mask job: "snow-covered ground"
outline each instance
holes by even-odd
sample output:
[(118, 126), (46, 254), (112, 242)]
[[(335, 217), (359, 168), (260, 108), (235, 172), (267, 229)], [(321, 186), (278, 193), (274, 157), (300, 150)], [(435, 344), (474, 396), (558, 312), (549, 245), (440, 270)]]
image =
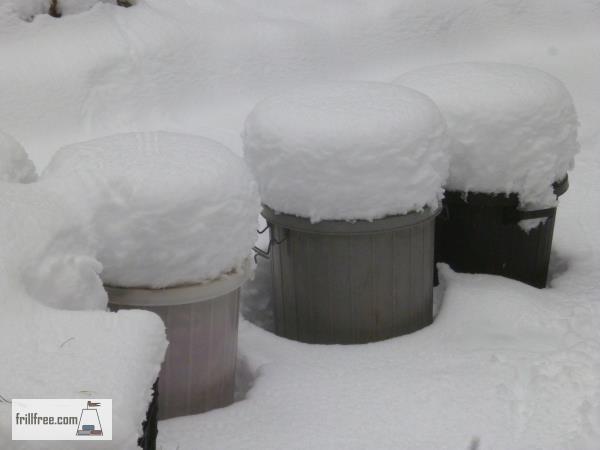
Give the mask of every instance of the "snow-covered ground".
[[(478, 441), (480, 449), (600, 449), (600, 153), (600, 4), (594, 0), (373, 0), (368, 2), (335, 0), (222, 0), (218, 1), (146, 0), (127, 10), (107, 3), (58, 19), (38, 15), (32, 22), (22, 21), (14, 11), (14, 0), (0, 0), (0, 128), (22, 142), (41, 173), (59, 146), (122, 131), (164, 129), (208, 136), (240, 152), (244, 119), (259, 100), (292, 87), (327, 80), (392, 81), (405, 72), (426, 65), (467, 60), (507, 62), (535, 66), (561, 79), (572, 93), (579, 116), (581, 149), (570, 177), (571, 189), (561, 198), (554, 239), (551, 288), (541, 291), (498, 277), (454, 274), (444, 269), (445, 287), (438, 292), (442, 308), (433, 326), (412, 335), (365, 346), (312, 346), (283, 340), (245, 320), (240, 327), (240, 401), (230, 407), (197, 416), (161, 422), (159, 444), (163, 449), (398, 448), (416, 449), (467, 448)], [(3, 306), (1, 352), (7, 360), (0, 368), (0, 394), (9, 398), (44, 396), (44, 380), (60, 381), (61, 368), (77, 359), (81, 364), (71, 377), (82, 385), (53, 390), (54, 397), (101, 384), (104, 395), (135, 402), (136, 411), (128, 411), (113, 446), (124, 449), (134, 441), (130, 427), (143, 415), (143, 402), (147, 400), (158, 353), (139, 353), (138, 363), (113, 365), (114, 372), (149, 372), (138, 384), (105, 371), (92, 378), (78, 351), (61, 344), (93, 322), (98, 336), (110, 336), (102, 351), (129, 357), (144, 348), (145, 336), (161, 346), (160, 328), (148, 314), (110, 315), (100, 312), (64, 312), (44, 309), (31, 299), (41, 295), (96, 295), (98, 287), (69, 286), (39, 264), (32, 273), (30, 261), (45, 254), (57, 266), (71, 264), (88, 249), (75, 233), (67, 245), (54, 245), (73, 225), (59, 214), (61, 200), (34, 183), (26, 186), (0, 184), (0, 233), (10, 238), (0, 248), (0, 298)], [(255, 323), (269, 327), (267, 266), (262, 263), (254, 283), (247, 286), (243, 311)], [(0, 443), (3, 448), (29, 448), (10, 441), (9, 406), (0, 402)], [(122, 349), (123, 329), (139, 327), (140, 333)], [(15, 353), (26, 345), (37, 349), (36, 360)], [(25, 339), (16, 339), (22, 330), (39, 330)], [(116, 389), (114, 383), (124, 379), (131, 383)]]

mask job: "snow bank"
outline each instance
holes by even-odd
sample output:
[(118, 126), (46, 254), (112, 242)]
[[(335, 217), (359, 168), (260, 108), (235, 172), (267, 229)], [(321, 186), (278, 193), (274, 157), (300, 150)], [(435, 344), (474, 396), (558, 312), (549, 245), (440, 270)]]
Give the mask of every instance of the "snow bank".
[(40, 302), (53, 307), (68, 309), (105, 309), (107, 301), (99, 275), (101, 266), (95, 258), (95, 245), (86, 228), (85, 220), (79, 220), (78, 215), (64, 204), (62, 196), (44, 188), (44, 184), (40, 182), (28, 184), (0, 184), (0, 228), (4, 237), (0, 257), (7, 265), (2, 272), (7, 276), (12, 275), (22, 285), (25, 292)]
[(15, 140), (12, 136), (0, 131), (0, 182), (19, 182), (26, 183), (34, 181), (37, 177), (35, 167), (33, 163), (29, 158), (25, 150), (20, 143)]
[(447, 173), (447, 161), (443, 150), (446, 143), (444, 121), (435, 105), (423, 95), (408, 89), (380, 83), (358, 83), (322, 84), (269, 98), (259, 103), (247, 118), (243, 137), (245, 157), (258, 180), (263, 203), (278, 211), (310, 218), (314, 222), (327, 219), (376, 219), (387, 215), (402, 214), (428, 207), (437, 207)]
[(243, 160), (218, 143), (201, 137), (160, 132), (122, 134), (68, 146), (58, 151), (43, 175), (45, 181), (59, 180), (65, 187), (65, 197), (76, 196), (94, 204), (92, 223), (99, 247), (98, 258), (103, 267), (102, 277), (105, 283), (116, 286), (162, 287), (183, 283), (199, 282), (219, 277), (223, 273), (239, 267), (248, 256), (256, 238), (257, 217), (260, 204), (255, 183)]
[(571, 96), (561, 81), (539, 70), (515, 65), (488, 63), (456, 63), (423, 68), (402, 75), (394, 82), (419, 90), (432, 98), (440, 108), (448, 124), (448, 132), (452, 140), (450, 147), (450, 175), (446, 186), (447, 190), (492, 193), (518, 193), (522, 207), (554, 206), (556, 201), (551, 184), (563, 178), (573, 165), (574, 157), (579, 148), (577, 137), (578, 120)]
[[(5, 187), (3, 200), (12, 199), (15, 205), (22, 201), (29, 208), (35, 208), (38, 213), (27, 219), (25, 207), (17, 213), (14, 208), (3, 208), (3, 212), (16, 215), (8, 218), (1, 225), (20, 247), (14, 247), (14, 252), (20, 252), (20, 258), (14, 260), (26, 293), (39, 302), (58, 309), (80, 310), (93, 309), (102, 310), (106, 308), (107, 298), (99, 275), (103, 267), (96, 258), (96, 245), (86, 220), (80, 214), (67, 207), (62, 196), (40, 182), (26, 186)], [(17, 221), (15, 217), (29, 221), (36, 225), (37, 237), (26, 243), (19, 235), (23, 232), (23, 224)]]
[(3, 238), (0, 248), (0, 319), (2, 363), (0, 367), (0, 449), (69, 449), (82, 447), (77, 441), (69, 442), (31, 441), (15, 442), (11, 440), (11, 405), (3, 400), (15, 398), (113, 398), (113, 435), (112, 448), (134, 449), (151, 396), (151, 387), (158, 374), (166, 346), (164, 324), (154, 315), (139, 311), (109, 313), (102, 311), (68, 311), (45, 306), (79, 309), (104, 309), (107, 300), (98, 273), (101, 267), (94, 257), (94, 245), (85, 229), (85, 221), (78, 221), (78, 211), (69, 210), (61, 195), (44, 182), (26, 184), (0, 183), (0, 228)]
[[(113, 439), (110, 444), (91, 448), (135, 449), (152, 395), (152, 386), (158, 374), (166, 346), (163, 322), (156, 315), (143, 311), (127, 311), (116, 313), (93, 311), (62, 311), (46, 308), (29, 300), (23, 296), (14, 294), (13, 301), (25, 303), (19, 309), (3, 304), (3, 315), (0, 319), (3, 336), (0, 345), (4, 360), (0, 370), (2, 384), (1, 395), (5, 398), (113, 398)], [(26, 441), (17, 443), (11, 440), (11, 404), (0, 402), (0, 447), (13, 450), (24, 449), (56, 450), (81, 449), (81, 441)]]

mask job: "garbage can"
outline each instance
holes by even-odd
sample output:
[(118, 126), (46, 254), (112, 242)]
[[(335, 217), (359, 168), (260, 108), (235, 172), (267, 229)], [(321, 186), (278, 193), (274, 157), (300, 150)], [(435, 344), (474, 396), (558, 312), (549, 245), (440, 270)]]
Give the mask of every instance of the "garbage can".
[(331, 220), (312, 223), (307, 219), (285, 214), (277, 214), (266, 205), (262, 213), (270, 226), (272, 261), (275, 325), (277, 335), (305, 342), (329, 344), (355, 344), (381, 340), (412, 332), (432, 323), (434, 236), (435, 217), (440, 209), (393, 216), (371, 221), (360, 220), (352, 222)]
[(138, 446), (144, 450), (156, 450), (156, 442), (158, 434), (158, 399), (159, 395), (158, 390), (158, 379), (153, 386), (153, 394), (151, 402), (147, 411), (146, 418), (142, 425), (143, 434), (138, 440)]
[(267, 99), (257, 105), (246, 120), (244, 136), (245, 157), (256, 176), (263, 205), (263, 214), (271, 230), (271, 241), (275, 328), (278, 335), (308, 343), (337, 344), (356, 344), (382, 340), (419, 330), (432, 322), (434, 225), (448, 171), (446, 125), (440, 111), (429, 98), (413, 90), (384, 83), (328, 83), (297, 90)]
[(158, 314), (165, 323), (169, 345), (159, 376), (158, 418), (162, 419), (204, 412), (216, 408), (227, 406), (233, 402), (237, 353), (238, 321), (240, 286), (249, 278), (252, 268), (250, 261), (246, 261), (241, 269), (223, 275), (218, 279), (204, 283), (159, 289), (142, 289), (105, 286), (109, 299), (109, 305), (112, 310), (127, 309), (144, 309)]
[[(256, 183), (243, 160), (221, 144), (202, 137), (157, 131), (114, 135), (68, 146), (58, 151), (43, 174), (50, 188), (62, 191), (64, 185), (85, 193), (73, 203), (93, 228), (98, 259), (102, 265), (101, 277), (109, 297), (109, 306), (112, 310), (139, 308), (154, 312), (164, 320), (169, 345), (159, 378), (159, 419), (205, 411), (232, 403), (237, 344), (239, 289), (252, 270), (248, 258), (256, 238), (256, 228), (260, 205)], [(52, 184), (52, 178), (62, 180), (61, 184)]]
[[(522, 211), (518, 209), (519, 201), (517, 194), (503, 195), (494, 195), (479, 193), (454, 192), (447, 192), (443, 202), (444, 211), (436, 220), (436, 235), (435, 256), (436, 262), (445, 262), (454, 270), (459, 272), (495, 274), (518, 280), (538, 288), (546, 288), (556, 211), (556, 207), (530, 211)], [(568, 176), (553, 185), (555, 196), (561, 196), (568, 188)], [(526, 231), (518, 224), (522, 220), (540, 219), (540, 224)]]
[(573, 166), (575, 156), (579, 148), (577, 114), (570, 92), (559, 79), (535, 68), (517, 65), (486, 62), (462, 62), (420, 68), (400, 76), (395, 82), (415, 89), (429, 96), (438, 106), (446, 119), (451, 144), (447, 148), (450, 159), (450, 172), (445, 187), (444, 210), (437, 220), (436, 243), (436, 261), (448, 263), (454, 270), (463, 272), (497, 274), (519, 280), (539, 288), (546, 286), (556, 210), (557, 199), (568, 187), (567, 173)]

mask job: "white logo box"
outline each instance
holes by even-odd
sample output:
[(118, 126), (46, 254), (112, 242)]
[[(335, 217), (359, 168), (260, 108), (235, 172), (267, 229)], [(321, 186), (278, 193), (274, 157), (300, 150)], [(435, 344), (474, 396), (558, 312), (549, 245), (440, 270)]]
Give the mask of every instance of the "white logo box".
[(112, 440), (112, 399), (12, 399), (12, 440)]

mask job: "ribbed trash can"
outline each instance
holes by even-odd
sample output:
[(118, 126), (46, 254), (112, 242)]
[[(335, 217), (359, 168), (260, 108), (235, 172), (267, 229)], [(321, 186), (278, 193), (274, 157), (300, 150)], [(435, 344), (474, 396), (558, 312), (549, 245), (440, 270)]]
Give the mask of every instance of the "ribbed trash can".
[(201, 284), (159, 289), (145, 289), (105, 287), (109, 297), (109, 305), (113, 310), (124, 309), (144, 309), (158, 314), (165, 323), (169, 344), (159, 377), (158, 418), (162, 419), (204, 412), (216, 408), (227, 406), (233, 402), (237, 354), (238, 320), (240, 287), (251, 275), (251, 264), (248, 260), (241, 270), (224, 275), (217, 280)]
[[(538, 288), (546, 288), (556, 212), (556, 207), (532, 211), (519, 211), (519, 195), (494, 195), (479, 193), (447, 192), (443, 202), (444, 211), (437, 219), (435, 256), (436, 262), (445, 262), (454, 270), (459, 272), (495, 274), (518, 280)], [(526, 232), (519, 225), (519, 221), (529, 219), (541, 219), (543, 223)], [(568, 176), (554, 185), (554, 193), (558, 197), (568, 190)]]
[(491, 62), (458, 62), (420, 68), (400, 76), (394, 82), (423, 92), (437, 104), (446, 120), (450, 144), (447, 149), (450, 160), (449, 176), (445, 184), (444, 210), (437, 220), (436, 241), (436, 261), (448, 263), (454, 270), (461, 272), (495, 274), (519, 280), (539, 288), (546, 287), (556, 211), (556, 197), (568, 188), (566, 174), (573, 166), (575, 156), (579, 149), (578, 136), (579, 121), (572, 97), (564, 83), (552, 75), (533, 67)]
[(247, 118), (243, 135), (245, 157), (259, 184), (264, 216), (271, 229), (274, 317), (276, 333), (287, 338), (309, 343), (334, 344), (359, 344), (395, 337), (421, 329), (432, 322), (434, 224), (448, 171), (446, 124), (438, 108), (429, 98), (413, 90), (384, 83), (346, 82), (316, 85), (265, 99), (256, 106)]
[(371, 221), (360, 220), (351, 222), (332, 220), (312, 223), (307, 219), (285, 214), (277, 214), (267, 206), (262, 213), (270, 226), (276, 334), (284, 337), (309, 343), (335, 344), (355, 344), (381, 340), (412, 332), (429, 325), (432, 321), (434, 241), (434, 225), (439, 209), (389, 217)]

